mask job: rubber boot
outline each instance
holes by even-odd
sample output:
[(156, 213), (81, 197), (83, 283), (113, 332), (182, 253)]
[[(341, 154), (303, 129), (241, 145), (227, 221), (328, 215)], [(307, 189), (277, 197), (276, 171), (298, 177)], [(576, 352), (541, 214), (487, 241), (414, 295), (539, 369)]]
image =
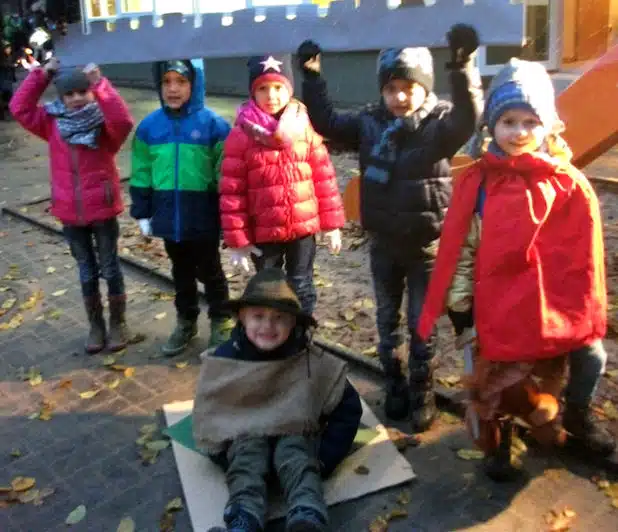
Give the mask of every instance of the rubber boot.
[(612, 435), (605, 429), (599, 426), (595, 421), (589, 407), (579, 407), (571, 404), (567, 404), (563, 417), (563, 425), (566, 431), (571, 434), (574, 440), (587, 451), (595, 455), (604, 457), (613, 453), (616, 448), (616, 442)]
[(433, 387), (433, 365), (431, 360), (410, 360), (409, 375), (410, 418), (412, 430), (417, 433), (422, 433), (429, 429), (436, 419), (438, 415), (435, 398), (435, 393)]
[(126, 323), (126, 295), (119, 295), (117, 296), (109, 296), (109, 324), (108, 349), (114, 352), (122, 350), (128, 345), (131, 335), (128, 327)]
[(510, 482), (516, 480), (521, 474), (521, 468), (513, 460), (511, 448), (513, 440), (513, 423), (510, 418), (499, 421), (500, 440), (497, 448), (493, 451), (487, 453), (483, 461), (483, 467), (486, 475), (495, 482)]
[(179, 354), (185, 350), (191, 341), (197, 334), (197, 320), (188, 320), (178, 317), (176, 327), (162, 348), (162, 351), (165, 356), (174, 356)]
[(387, 418), (397, 421), (407, 418), (410, 406), (409, 392), (406, 380), (401, 367), (401, 360), (392, 353), (379, 354), (385, 373), (385, 414)]
[(89, 354), (96, 354), (103, 350), (105, 346), (106, 328), (103, 312), (103, 308), (100, 294), (83, 298), (90, 329), (85, 345), (85, 351)]

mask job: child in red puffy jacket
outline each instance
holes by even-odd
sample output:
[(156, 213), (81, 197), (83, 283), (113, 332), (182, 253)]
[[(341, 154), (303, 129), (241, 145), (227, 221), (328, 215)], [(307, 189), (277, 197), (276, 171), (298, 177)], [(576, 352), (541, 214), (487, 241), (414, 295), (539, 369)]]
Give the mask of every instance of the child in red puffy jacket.
[[(97, 353), (107, 346), (110, 350), (117, 351), (125, 347), (129, 339), (129, 332), (125, 320), (126, 297), (124, 281), (117, 252), (119, 232), (118, 216), (123, 210), (122, 192), (115, 157), (133, 127), (133, 121), (126, 103), (95, 65), (91, 65), (83, 70), (76, 68), (60, 68), (55, 57), (42, 68), (34, 68), (20, 86), (10, 103), (11, 114), (23, 127), (49, 144), (51, 197), (51, 213), (63, 223), (64, 234), (78, 266), (83, 298), (90, 325), (90, 331), (85, 347), (87, 353)], [(99, 288), (99, 274), (107, 281), (110, 317), (109, 330), (107, 334)], [(53, 78), (59, 96), (55, 101), (41, 105), (37, 104)]]
[(248, 260), (251, 255), (256, 269), (285, 266), (287, 277), (297, 293), (305, 312), (312, 314), (317, 299), (313, 280), (313, 266), (316, 250), (316, 233), (324, 232), (332, 252), (338, 252), (341, 247), (340, 229), (344, 223), (344, 213), (334, 168), (322, 139), (313, 129), (303, 104), (293, 98), (292, 68), (289, 56), (279, 57), (270, 55), (251, 57), (248, 62), (251, 99), (239, 108), (235, 124), (225, 143), (219, 190), (222, 225), (225, 243), (232, 249), (233, 263), (248, 269)]

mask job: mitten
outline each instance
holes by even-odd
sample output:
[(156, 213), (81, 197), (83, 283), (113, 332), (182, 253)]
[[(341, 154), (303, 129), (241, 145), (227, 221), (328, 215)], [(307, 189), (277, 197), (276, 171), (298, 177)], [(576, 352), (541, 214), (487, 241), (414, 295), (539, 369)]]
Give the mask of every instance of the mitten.
[(308, 73), (319, 74), (321, 69), (320, 58), (322, 51), (318, 44), (311, 40), (305, 40), (299, 47), (297, 51), (297, 58), (300, 70), (303, 74)]
[(480, 43), (478, 34), (475, 28), (469, 25), (463, 24), (455, 24), (450, 29), (446, 36), (451, 55), (450, 61), (447, 65), (448, 68), (454, 68), (463, 66), (470, 60), (470, 56), (476, 51)]

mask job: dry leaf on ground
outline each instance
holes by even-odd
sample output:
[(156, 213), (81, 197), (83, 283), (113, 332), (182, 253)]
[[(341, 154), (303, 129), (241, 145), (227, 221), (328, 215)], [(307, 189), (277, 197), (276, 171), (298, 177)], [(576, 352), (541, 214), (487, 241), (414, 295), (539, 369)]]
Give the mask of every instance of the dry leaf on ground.
[(364, 465), (358, 465), (354, 470), (355, 473), (359, 475), (368, 475), (370, 472), (369, 468)]
[(65, 520), (65, 524), (69, 525), (73, 525), (78, 523), (84, 519), (86, 515), (87, 511), (85, 505), (79, 505), (69, 514)]
[(183, 509), (184, 507), (181, 497), (176, 497), (168, 502), (165, 509), (166, 512), (170, 512), (179, 511)]
[(94, 397), (100, 393), (101, 392), (100, 388), (95, 390), (90, 390), (83, 392), (79, 394), (81, 398), (86, 399), (90, 399)]
[(382, 516), (378, 516), (369, 524), (369, 532), (387, 532), (388, 528), (388, 522), (386, 518)]
[(11, 487), (12, 491), (17, 492), (23, 492), (28, 490), (34, 487), (36, 483), (35, 479), (31, 477), (25, 477), (19, 476), (14, 478), (11, 482)]
[(460, 458), (464, 460), (480, 460), (484, 458), (484, 454), (482, 451), (475, 449), (459, 449), (456, 454)]
[(134, 532), (135, 530), (135, 524), (132, 518), (130, 517), (124, 517), (119, 524), (116, 532)]

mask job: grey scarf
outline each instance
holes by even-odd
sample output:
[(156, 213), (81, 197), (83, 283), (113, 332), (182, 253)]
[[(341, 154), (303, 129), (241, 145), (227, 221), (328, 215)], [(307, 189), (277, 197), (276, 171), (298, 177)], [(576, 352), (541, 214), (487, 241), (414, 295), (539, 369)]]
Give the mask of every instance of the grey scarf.
[(102, 126), (104, 122), (104, 116), (97, 102), (90, 103), (79, 109), (73, 110), (68, 110), (64, 103), (60, 100), (45, 104), (45, 109), (50, 115), (55, 117), (61, 137), (69, 144), (74, 145), (83, 145), (92, 149), (97, 149), (98, 145), (97, 141)]

